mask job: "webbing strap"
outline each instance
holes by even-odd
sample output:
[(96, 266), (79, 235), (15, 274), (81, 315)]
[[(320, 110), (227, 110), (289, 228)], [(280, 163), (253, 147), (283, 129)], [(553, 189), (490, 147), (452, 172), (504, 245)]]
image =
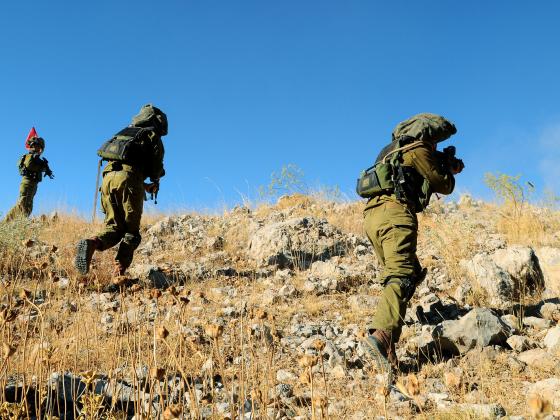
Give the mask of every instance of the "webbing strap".
[(382, 161), (382, 163), (386, 163), (386, 160), (389, 156), (399, 152), (404, 152), (419, 146), (425, 142), (421, 141), (416, 141), (414, 142), (406, 145), (393, 150), (388, 153), (384, 157)]

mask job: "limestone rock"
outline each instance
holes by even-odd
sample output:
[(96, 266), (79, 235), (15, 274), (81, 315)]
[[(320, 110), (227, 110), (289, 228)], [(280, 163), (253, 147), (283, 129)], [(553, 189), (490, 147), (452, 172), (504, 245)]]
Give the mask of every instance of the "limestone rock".
[(501, 308), (509, 306), (521, 294), (529, 295), (541, 289), (544, 283), (543, 273), (535, 253), (532, 248), (523, 246), (511, 246), (507, 248), (495, 250), (492, 254), (481, 253), (476, 255), (469, 261), (462, 261), (461, 265), (473, 281), (475, 286), (483, 290), (487, 295), (491, 304)]
[(351, 245), (348, 237), (325, 220), (321, 220), (313, 217), (296, 217), (283, 221), (258, 225), (250, 234), (249, 256), (262, 265), (275, 265), (281, 268), (287, 267), (292, 268), (306, 269), (315, 261), (326, 260), (333, 256), (347, 254)]
[(444, 321), (436, 326), (432, 334), (434, 339), (442, 349), (454, 353), (464, 353), (476, 347), (484, 347), (495, 344), (500, 345), (505, 343), (507, 339), (511, 334), (510, 328), (494, 314), (492, 310), (485, 308), (475, 308), (458, 320), (452, 320)]
[(538, 248), (536, 252), (539, 259), (544, 275), (545, 287), (551, 291), (552, 291), (555, 296), (560, 296), (560, 248), (546, 247)]

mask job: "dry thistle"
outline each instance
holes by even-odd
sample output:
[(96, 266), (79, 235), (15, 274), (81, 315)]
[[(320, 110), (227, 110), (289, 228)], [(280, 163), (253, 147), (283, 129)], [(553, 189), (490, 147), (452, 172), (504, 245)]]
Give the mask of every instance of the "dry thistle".
[(151, 298), (155, 299), (159, 299), (162, 295), (162, 294), (161, 290), (157, 289), (151, 289), (150, 294)]
[(12, 322), (16, 319), (18, 314), (16, 310), (10, 309), (4, 309), (1, 313), (1, 317), (4, 322), (7, 323)]
[(420, 384), (418, 379), (416, 375), (412, 374), (409, 374), (407, 378), (406, 387), (408, 394), (412, 396), (418, 395), (420, 392)]
[(368, 334), (363, 330), (359, 330), (357, 333), (357, 338), (360, 339), (365, 339)]
[(304, 385), (309, 385), (311, 382), (311, 372), (308, 368), (301, 373), (299, 377), (299, 381)]
[(156, 334), (157, 338), (161, 340), (165, 340), (168, 336), (169, 335), (169, 331), (163, 326), (156, 328)]
[(169, 405), (164, 411), (163, 416), (164, 420), (169, 420), (180, 419), (182, 414), (182, 407), (179, 405)]
[(161, 368), (153, 367), (150, 371), (150, 377), (159, 381), (161, 381), (164, 379), (165, 373), (165, 369)]
[(43, 262), (40, 267), (41, 270), (44, 270), (49, 267), (49, 263), (45, 262)]
[(527, 402), (531, 416), (537, 418), (542, 418), (544, 414), (550, 413), (552, 409), (550, 402), (537, 395), (533, 395), (529, 397)]
[(141, 288), (140, 284), (136, 283), (132, 285), (129, 290), (131, 291), (129, 292), (135, 293), (141, 290)]
[(378, 394), (384, 397), (385, 398), (389, 396), (390, 392), (390, 387), (387, 385), (381, 385), (376, 388), (377, 395)]
[(223, 328), (221, 325), (215, 324), (210, 324), (205, 327), (205, 333), (210, 337), (214, 339), (216, 339), (220, 337), (223, 333)]
[(122, 275), (117, 275), (119, 276), (115, 276), (112, 280), (112, 284), (119, 287), (124, 286), (129, 280), (130, 279), (126, 276)]
[(23, 241), (23, 245), (28, 248), (32, 247), (35, 243), (35, 241), (31, 239), (27, 239), (29, 240)]
[(171, 285), (167, 290), (167, 292), (171, 295), (176, 297), (179, 294), (176, 289), (175, 286)]
[(256, 312), (255, 315), (256, 318), (262, 320), (267, 318), (267, 312), (264, 310), (259, 308)]
[(462, 382), (462, 377), (459, 375), (453, 372), (445, 372), (444, 375), (444, 381), (447, 387), (451, 389), (455, 388), (455, 389), (460, 387)]
[(3, 357), (4, 359), (8, 359), (15, 353), (16, 349), (16, 348), (12, 346), (7, 343), (4, 343), (3, 346), (3, 353), (2, 351)]
[(310, 368), (314, 366), (318, 363), (319, 359), (318, 356), (314, 356), (306, 354), (301, 357), (299, 361), (299, 365), (304, 368)]
[(30, 299), (32, 295), (31, 291), (30, 291), (26, 289), (21, 289), (20, 294), (19, 292), (19, 297), (24, 300), (26, 300)]
[(326, 344), (323, 340), (319, 339), (315, 339), (311, 345), (311, 348), (315, 349), (316, 351), (320, 352), (324, 349)]

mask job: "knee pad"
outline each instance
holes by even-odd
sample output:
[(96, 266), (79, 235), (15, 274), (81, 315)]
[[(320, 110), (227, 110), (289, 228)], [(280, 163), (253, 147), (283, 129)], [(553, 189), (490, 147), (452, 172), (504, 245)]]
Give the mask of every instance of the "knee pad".
[(406, 302), (410, 301), (416, 289), (416, 282), (409, 278), (391, 278), (386, 281), (385, 286), (392, 284), (396, 284), (400, 287), (403, 294), (403, 300)]
[(131, 233), (126, 233), (124, 236), (122, 241), (128, 246), (133, 249), (136, 249), (140, 244), (142, 239), (140, 234), (138, 233), (133, 234)]

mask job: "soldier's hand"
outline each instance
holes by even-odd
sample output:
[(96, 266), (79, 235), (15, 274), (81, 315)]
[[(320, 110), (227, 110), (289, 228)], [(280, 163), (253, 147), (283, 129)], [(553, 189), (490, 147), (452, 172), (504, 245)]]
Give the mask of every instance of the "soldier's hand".
[(146, 192), (152, 194), (154, 194), (158, 192), (159, 190), (159, 183), (155, 182), (151, 183), (145, 183), (144, 186)]

